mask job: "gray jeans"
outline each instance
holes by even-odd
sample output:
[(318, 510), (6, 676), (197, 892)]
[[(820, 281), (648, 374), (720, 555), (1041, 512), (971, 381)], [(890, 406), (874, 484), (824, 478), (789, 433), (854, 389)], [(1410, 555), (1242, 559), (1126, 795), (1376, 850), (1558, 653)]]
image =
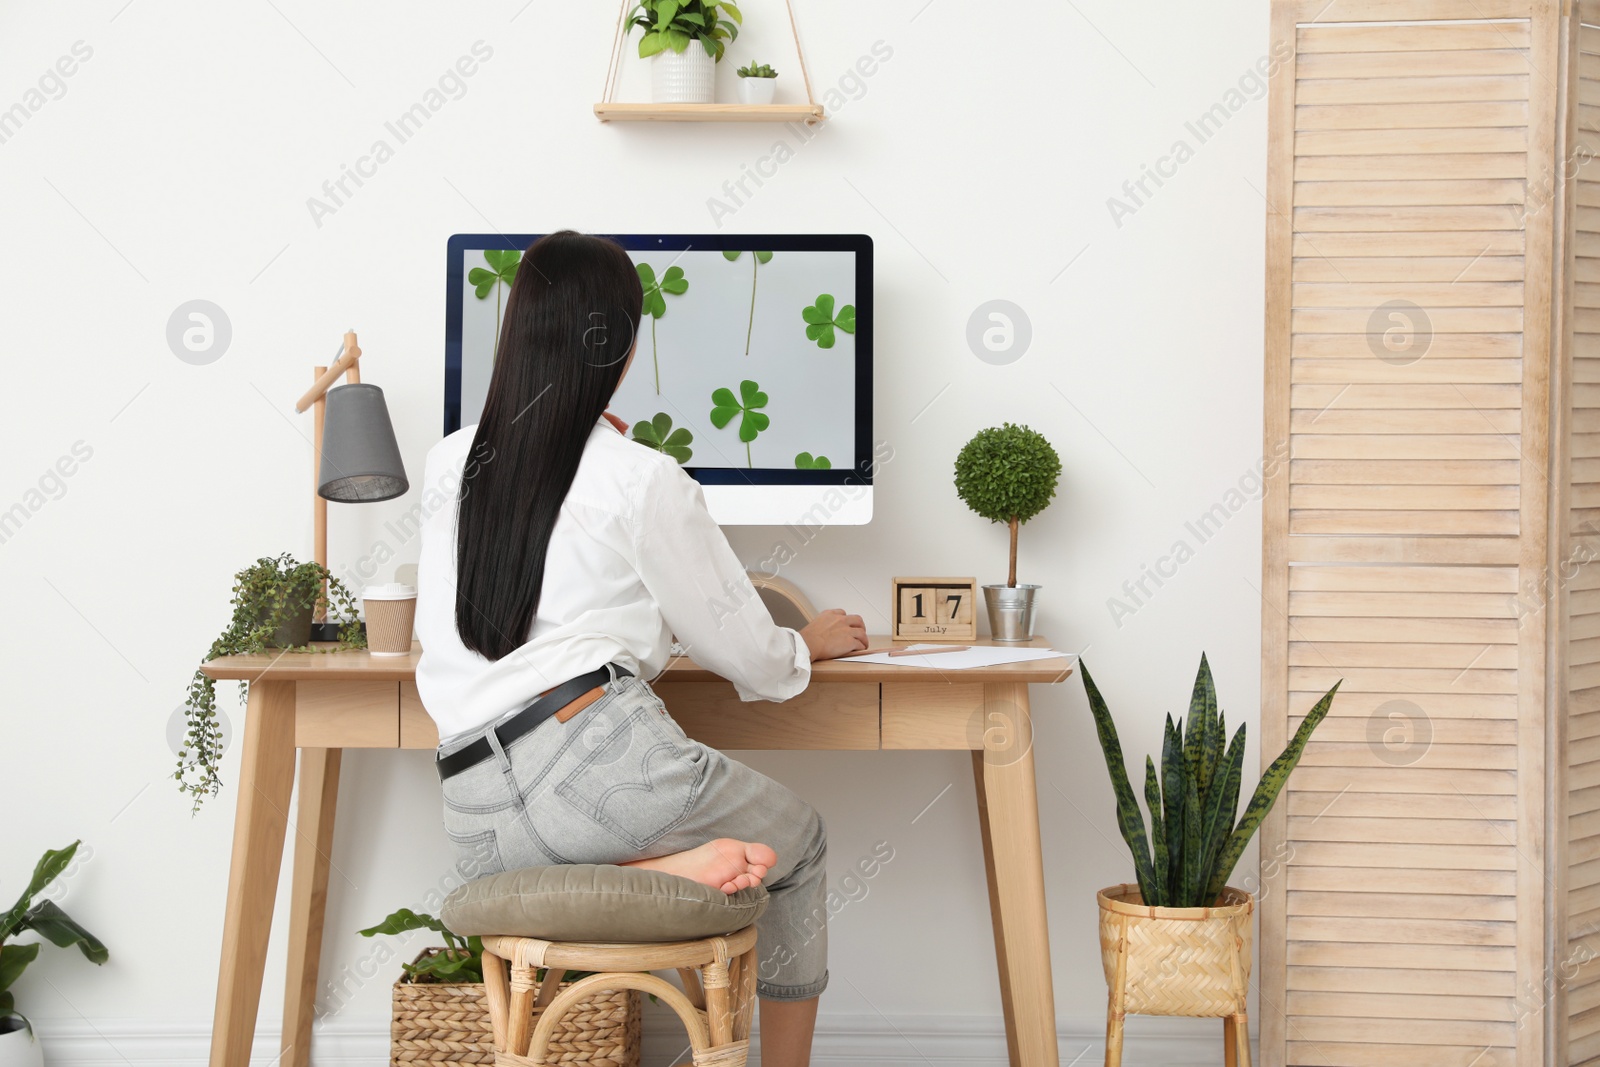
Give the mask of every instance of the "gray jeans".
[(763, 880), (771, 902), (758, 924), (758, 996), (776, 1000), (808, 1000), (826, 988), (826, 833), (820, 814), (787, 787), (688, 737), (645, 681), (628, 676), (608, 682), (605, 695), (565, 723), (552, 717), (503, 748), (492, 725), (453, 739), (438, 751), (441, 756), (486, 736), (495, 755), (443, 782), (443, 827), (460, 854), (482, 874), (525, 867), (578, 863), (613, 864), (688, 850), (720, 836), (763, 843), (777, 851), (777, 861)]

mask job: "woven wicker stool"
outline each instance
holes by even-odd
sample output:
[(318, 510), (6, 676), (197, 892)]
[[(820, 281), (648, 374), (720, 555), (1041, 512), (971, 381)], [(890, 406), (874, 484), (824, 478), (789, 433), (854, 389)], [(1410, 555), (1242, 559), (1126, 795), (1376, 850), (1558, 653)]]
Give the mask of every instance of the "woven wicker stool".
[(1130, 1014), (1223, 1018), (1225, 1067), (1251, 1067), (1246, 1002), (1251, 961), (1253, 897), (1232, 887), (1223, 889), (1220, 906), (1205, 908), (1159, 908), (1143, 906), (1137, 884), (1122, 884), (1099, 892), (1101, 954), (1109, 992), (1105, 1066), (1121, 1067), (1124, 1017)]
[[(558, 1023), (573, 1005), (595, 991), (631, 989), (654, 994), (676, 1011), (686, 1027), (696, 1067), (744, 1067), (747, 1061), (757, 973), (755, 926), (725, 935), (685, 941), (646, 943), (564, 942), (517, 936), (483, 936), (483, 958), (486, 993), (492, 1020), (496, 1067), (546, 1067), (545, 1052)], [(567, 969), (599, 972), (572, 983), (564, 992), (555, 992)], [(648, 971), (675, 968), (683, 981), (683, 990)], [(543, 983), (535, 982), (536, 968), (548, 968)]]

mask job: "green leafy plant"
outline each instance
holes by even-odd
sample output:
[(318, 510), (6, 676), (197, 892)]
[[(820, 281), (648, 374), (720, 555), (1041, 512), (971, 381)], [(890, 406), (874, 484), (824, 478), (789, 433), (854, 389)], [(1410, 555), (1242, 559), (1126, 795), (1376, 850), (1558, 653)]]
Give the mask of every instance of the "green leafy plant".
[[(462, 938), (451, 931), (439, 920), (431, 915), (402, 908), (392, 913), (379, 924), (360, 931), (361, 936), (400, 935), (411, 931), (425, 929), (439, 933), (447, 943), (443, 949), (427, 953), (413, 963), (401, 965), (403, 970), (414, 983), (483, 983), (482, 940), (477, 936)], [(596, 972), (568, 970), (563, 981), (575, 981)], [(542, 981), (545, 973), (543, 968), (537, 970), (536, 979)]]
[(691, 445), (693, 441), (692, 433), (686, 427), (673, 428), (672, 419), (666, 412), (656, 413), (653, 419), (636, 422), (632, 427), (634, 441), (670, 456), (681, 465), (687, 463), (692, 457)]
[(854, 335), (856, 325), (856, 311), (854, 305), (846, 305), (835, 314), (835, 299), (833, 295), (824, 293), (819, 295), (814, 304), (803, 309), (802, 318), (807, 325), (805, 331), (807, 338), (816, 342), (819, 348), (830, 349), (835, 345), (835, 329)]
[(1007, 423), (980, 431), (963, 446), (955, 462), (955, 484), (959, 497), (979, 516), (1010, 527), (1008, 586), (1016, 587), (1018, 528), (1042, 511), (1054, 496), (1061, 465), (1057, 452), (1044, 437), (1026, 426)]
[(75, 841), (65, 849), (46, 851), (37, 864), (26, 888), (12, 907), (0, 917), (0, 1032), (5, 1032), (7, 1021), (16, 1020), (31, 1034), (31, 1023), (15, 1006), (14, 995), (10, 988), (41, 951), (41, 942), (18, 944), (13, 939), (31, 930), (59, 948), (77, 946), (86, 958), (99, 966), (108, 960), (108, 951), (100, 941), (72, 919), (53, 901), (44, 899), (34, 904), (33, 899), (69, 867), (80, 842)]
[(495, 351), (492, 355), (497, 355), (501, 324), (501, 299), (502, 287), (508, 290), (514, 281), (522, 256), (520, 250), (486, 249), (483, 254), (490, 268), (474, 267), (468, 274), (468, 282), (473, 285), (476, 297), (482, 301), (493, 291), (496, 301)]
[[(754, 251), (752, 262), (752, 284), (749, 321), (747, 328), (747, 337), (745, 355), (749, 355), (752, 334), (757, 282), (757, 273), (760, 266), (769, 262), (773, 256), (773, 251)], [(736, 250), (724, 250), (722, 254), (726, 260), (733, 262), (737, 261), (743, 253)]]
[(810, 470), (831, 470), (831, 461), (825, 456), (819, 455), (814, 457), (808, 452), (800, 452), (795, 458), (795, 465), (797, 469)]
[(656, 321), (666, 313), (667, 307), (664, 294), (680, 295), (687, 291), (689, 284), (681, 267), (669, 266), (659, 280), (649, 263), (638, 263), (635, 268), (644, 291), (642, 313), (651, 316), (652, 357), (654, 366), (656, 394), (660, 394), (659, 364), (657, 354)]
[(1335, 684), (1310, 710), (1286, 748), (1263, 773), (1244, 813), (1235, 820), (1242, 781), (1246, 728), (1242, 723), (1224, 750), (1225, 718), (1219, 708), (1208, 662), (1203, 654), (1192, 693), (1187, 724), (1166, 717), (1159, 781), (1154, 760), (1147, 756), (1144, 795), (1150, 815), (1150, 834), (1129, 781), (1113, 719), (1084, 662), (1079, 667), (1114, 792), (1119, 828), (1131, 852), (1143, 903), (1159, 907), (1206, 907), (1214, 904), (1252, 836), (1268, 814), (1316, 728), (1326, 716), (1342, 681)]
[[(297, 652), (321, 651), (305, 643), (305, 631), (311, 616), (322, 607), (342, 621), (335, 650), (366, 647), (366, 635), (358, 617), (356, 599), (341, 581), (316, 562), (300, 563), (287, 553), (276, 557), (263, 557), (234, 575), (231, 622), (206, 652), (205, 662), (222, 656), (265, 652), (272, 647)], [(215, 681), (197, 670), (190, 683), (184, 707), (188, 730), (174, 776), (181, 792), (193, 795), (192, 813), (197, 812), (207, 797), (218, 795), (222, 784), (217, 772), (222, 753), (222, 734), (216, 706)], [(248, 681), (240, 683), (240, 700), (248, 698)]]
[(644, 30), (639, 47), (641, 59), (668, 50), (682, 54), (693, 41), (699, 41), (707, 54), (719, 62), (723, 55), (726, 43), (737, 39), (743, 16), (737, 6), (724, 0), (641, 0), (628, 14), (629, 31), (636, 26)]
[(769, 79), (778, 77), (778, 72), (769, 65), (752, 63), (744, 67), (738, 68), (736, 72), (740, 78), (760, 78)]
[(759, 390), (757, 383), (751, 380), (745, 380), (740, 383), (740, 390), (738, 399), (728, 388), (717, 388), (712, 395), (713, 406), (708, 417), (717, 429), (725, 428), (736, 414), (741, 415), (738, 433), (739, 439), (746, 444), (747, 465), (753, 467), (750, 445), (762, 431), (770, 426), (770, 417), (759, 410), (768, 403), (768, 395)]

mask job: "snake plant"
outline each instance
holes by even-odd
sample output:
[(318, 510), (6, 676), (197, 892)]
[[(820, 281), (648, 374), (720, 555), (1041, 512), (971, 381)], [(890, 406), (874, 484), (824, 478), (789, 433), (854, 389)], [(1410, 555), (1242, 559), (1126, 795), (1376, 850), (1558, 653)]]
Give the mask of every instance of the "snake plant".
[(1336, 683), (1311, 709), (1286, 748), (1263, 773), (1243, 814), (1235, 821), (1242, 781), (1246, 728), (1242, 723), (1225, 748), (1225, 717), (1218, 707), (1211, 671), (1203, 653), (1192, 694), (1187, 723), (1166, 716), (1159, 780), (1154, 759), (1146, 757), (1144, 795), (1151, 819), (1149, 833), (1126, 771), (1121, 746), (1112, 717), (1086, 666), (1080, 660), (1082, 678), (1113, 787), (1120, 830), (1132, 854), (1141, 897), (1150, 907), (1208, 907), (1216, 901), (1249, 841), (1265, 819), (1318, 724), (1326, 717), (1340, 683)]

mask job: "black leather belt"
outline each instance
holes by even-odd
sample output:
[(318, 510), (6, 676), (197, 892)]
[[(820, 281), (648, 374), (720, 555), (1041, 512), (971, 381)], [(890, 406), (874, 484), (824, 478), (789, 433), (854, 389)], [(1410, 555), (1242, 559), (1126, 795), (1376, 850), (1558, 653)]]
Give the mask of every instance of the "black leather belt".
[[(612, 677), (606, 666), (602, 667), (562, 683), (545, 692), (524, 708), (493, 728), (503, 748), (536, 728), (546, 720), (594, 689), (608, 683)], [(436, 767), (442, 781), (462, 772), (493, 755), (493, 749), (485, 736), (481, 737), (464, 747), (436, 760)], [(620, 678), (631, 676), (632, 672), (613, 663), (610, 669)]]

